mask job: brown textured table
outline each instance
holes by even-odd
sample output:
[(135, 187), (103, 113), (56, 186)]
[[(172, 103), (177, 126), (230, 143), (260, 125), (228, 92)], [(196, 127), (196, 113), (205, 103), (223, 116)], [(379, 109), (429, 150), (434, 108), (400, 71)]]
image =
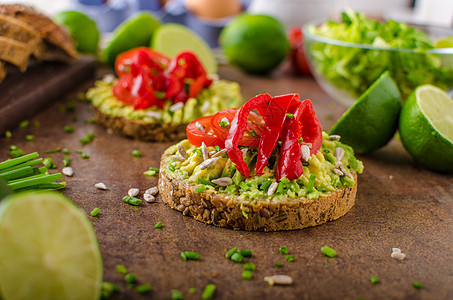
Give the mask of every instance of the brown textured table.
[[(147, 177), (142, 174), (149, 166), (158, 167), (160, 155), (169, 144), (145, 143), (110, 134), (96, 124), (85, 124), (84, 120), (94, 116), (89, 104), (77, 102), (75, 112), (60, 113), (60, 107), (65, 104), (66, 98), (36, 115), (28, 128), (12, 130), (12, 139), (0, 138), (0, 161), (8, 158), (8, 145), (15, 144), (27, 153), (34, 151), (43, 152), (57, 147), (68, 148), (74, 173), (72, 178), (66, 177), (67, 187), (64, 193), (86, 212), (97, 233), (104, 262), (104, 279), (120, 286), (122, 291), (111, 299), (171, 299), (171, 288), (181, 291), (187, 299), (200, 299), (203, 288), (208, 282), (217, 285), (215, 299), (453, 299), (453, 176), (431, 172), (415, 164), (397, 140), (370, 155), (358, 157), (364, 162), (365, 171), (359, 178), (356, 204), (346, 216), (324, 225), (297, 231), (268, 233), (234, 231), (202, 224), (164, 205), (158, 196), (155, 203), (143, 203), (138, 207), (129, 206), (120, 201), (131, 187), (139, 187), (141, 199), (144, 190), (157, 184), (157, 177)], [(345, 108), (326, 95), (311, 78), (292, 76), (283, 70), (270, 77), (247, 76), (232, 68), (223, 66), (220, 71), (221, 78), (239, 81), (245, 99), (259, 93), (268, 92), (274, 95), (291, 92), (300, 92), (303, 98), (311, 98), (325, 130), (329, 129)], [(225, 252), (234, 246), (253, 249), (253, 257), (246, 260), (255, 263), (257, 268), (251, 281), (241, 280), (242, 266), (224, 258)], [(129, 271), (137, 274), (139, 284), (150, 283), (153, 291), (142, 297), (128, 287), (114, 267), (119, 264), (125, 265)], [(263, 280), (263, 276), (286, 273), (294, 278), (293, 286), (269, 286)], [(200, 261), (182, 261), (179, 252), (188, 250), (201, 253)], [(326, 244), (339, 252), (336, 258), (326, 258), (319, 250)], [(407, 256), (403, 262), (390, 257), (392, 247), (399, 247)], [(278, 250), (280, 246), (286, 246), (297, 261), (288, 263)], [(78, 140), (93, 131), (96, 137), (92, 143), (82, 146)], [(50, 154), (61, 170), (63, 153)], [(93, 187), (96, 182), (104, 182), (109, 189), (104, 192)], [(90, 159), (81, 159), (74, 150), (83, 150), (90, 155)], [(100, 217), (92, 218), (89, 214), (94, 207), (100, 207)], [(75, 125), (75, 132), (70, 134), (63, 132), (64, 125)], [(418, 291), (411, 284), (415, 281), (423, 282), (424, 288)], [(369, 279), (376, 275), (382, 283), (372, 286)], [(130, 154), (134, 149), (140, 150), (143, 156), (139, 159)], [(34, 134), (35, 142), (25, 141), (25, 134)], [(165, 225), (158, 231), (153, 227), (160, 220)], [(283, 268), (275, 268), (275, 262), (284, 262)], [(78, 91), (85, 90), (92, 82), (79, 87)], [(33, 126), (34, 121), (40, 121), (39, 129)], [(189, 293), (189, 288), (197, 288), (194, 294)], [(67, 92), (69, 98), (76, 94)]]

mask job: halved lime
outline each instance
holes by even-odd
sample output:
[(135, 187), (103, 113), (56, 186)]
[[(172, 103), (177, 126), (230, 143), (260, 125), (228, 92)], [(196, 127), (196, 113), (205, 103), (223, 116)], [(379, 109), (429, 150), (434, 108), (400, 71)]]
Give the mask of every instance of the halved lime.
[(103, 273), (102, 259), (94, 230), (84, 213), (73, 204), (69, 199), (58, 193), (47, 192), (43, 193), (31, 192), (10, 195), (0, 203), (0, 285), (1, 297), (6, 300), (25, 299), (88, 299), (99, 300)]
[(402, 142), (407, 151), (411, 154), (416, 161), (430, 169), (449, 172), (453, 171), (453, 99), (443, 90), (431, 85), (423, 85), (416, 88), (403, 106), (399, 121), (399, 129)]
[(393, 138), (398, 126), (398, 118), (401, 107), (401, 99), (399, 91), (395, 83), (386, 71), (377, 79), (341, 117), (334, 126), (330, 129), (329, 134), (341, 135), (341, 141), (353, 147), (357, 153), (367, 153), (375, 150), (387, 144)]
[(149, 12), (141, 12), (132, 16), (120, 24), (114, 31), (111, 39), (107, 46), (103, 51), (101, 55), (101, 61), (111, 66), (114, 66), (115, 60), (117, 55), (130, 49), (142, 46), (149, 46), (150, 41), (154, 32), (160, 25), (160, 21)]
[(212, 75), (217, 73), (217, 62), (214, 53), (205, 41), (195, 33), (188, 28), (182, 25), (169, 23), (161, 26), (157, 29), (153, 36), (152, 41), (150, 46), (154, 49), (172, 58), (181, 52), (187, 50), (191, 51), (198, 57), (205, 68), (207, 73)]

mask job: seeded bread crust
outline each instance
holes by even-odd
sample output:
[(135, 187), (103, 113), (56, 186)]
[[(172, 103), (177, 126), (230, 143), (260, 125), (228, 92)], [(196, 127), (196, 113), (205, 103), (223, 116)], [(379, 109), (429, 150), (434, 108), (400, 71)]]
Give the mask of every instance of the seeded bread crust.
[(129, 119), (121, 117), (105, 114), (96, 109), (95, 110), (95, 116), (96, 122), (118, 134), (124, 135), (139, 140), (153, 142), (164, 142), (177, 141), (186, 138), (186, 129), (187, 124), (181, 124), (177, 125), (160, 123), (148, 123), (142, 120)]
[[(202, 192), (196, 194), (194, 185), (190, 185), (183, 180), (173, 179), (169, 174), (168, 166), (165, 162), (169, 154), (164, 154), (161, 161), (159, 176), (159, 190), (163, 202), (187, 216), (191, 216), (196, 220), (204, 223), (236, 230), (257, 231), (271, 231), (294, 230), (319, 225), (329, 221), (335, 220), (346, 214), (354, 206), (357, 189), (357, 184), (351, 187), (345, 187), (332, 192), (326, 196), (315, 199), (302, 198), (285, 200), (277, 203), (270, 203), (266, 200), (253, 202), (243, 201), (232, 195)], [(354, 179), (357, 183), (357, 174), (353, 172)], [(247, 214), (247, 219), (243, 214), (243, 209)]]

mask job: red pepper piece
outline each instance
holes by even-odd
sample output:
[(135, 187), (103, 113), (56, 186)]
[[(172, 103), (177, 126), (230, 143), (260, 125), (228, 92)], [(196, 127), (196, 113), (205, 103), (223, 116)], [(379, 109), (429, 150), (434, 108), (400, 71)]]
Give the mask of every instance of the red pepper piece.
[(305, 106), (304, 110), (303, 110), (301, 118), (302, 128), (302, 134), (303, 142), (313, 144), (310, 150), (310, 154), (316, 154), (321, 147), (323, 142), (322, 135), (322, 127), (320, 122), (315, 112), (311, 101), (308, 99), (302, 102)]
[(273, 97), (268, 106), (264, 118), (265, 123), (259, 145), (257, 162), (256, 165), (256, 171), (257, 175), (261, 175), (264, 168), (267, 165), (268, 159), (276, 146), (285, 120), (287, 118), (286, 114), (289, 106), (293, 101), (299, 102), (299, 94), (287, 94), (289, 95), (284, 95)]
[(251, 99), (247, 102), (239, 109), (234, 118), (231, 124), (230, 130), (227, 138), (225, 142), (225, 148), (227, 149), (227, 153), (232, 162), (236, 164), (237, 170), (243, 175), (250, 178), (250, 171), (247, 164), (243, 159), (243, 153), (239, 150), (238, 146), (241, 139), (247, 127), (247, 118), (252, 109), (257, 109), (263, 111), (263, 107), (266, 107), (269, 102), (272, 98), (269, 94), (261, 94)]

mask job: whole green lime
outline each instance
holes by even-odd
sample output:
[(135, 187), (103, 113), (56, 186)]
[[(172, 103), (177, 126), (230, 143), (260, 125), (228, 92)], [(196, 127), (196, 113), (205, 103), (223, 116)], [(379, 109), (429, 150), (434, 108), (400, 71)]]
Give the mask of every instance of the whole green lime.
[(219, 38), (220, 44), (229, 62), (234, 65), (249, 73), (262, 74), (268, 73), (275, 69), (285, 58), (289, 52), (289, 43), (284, 25), (278, 20), (273, 17), (265, 15), (260, 15), (242, 14), (230, 21), (222, 31)]
[(100, 34), (95, 21), (86, 15), (78, 11), (68, 10), (59, 13), (52, 18), (57, 23), (66, 27), (74, 41), (76, 46), (76, 50), (81, 53), (92, 54), (96, 54), (98, 50), (99, 46)]

